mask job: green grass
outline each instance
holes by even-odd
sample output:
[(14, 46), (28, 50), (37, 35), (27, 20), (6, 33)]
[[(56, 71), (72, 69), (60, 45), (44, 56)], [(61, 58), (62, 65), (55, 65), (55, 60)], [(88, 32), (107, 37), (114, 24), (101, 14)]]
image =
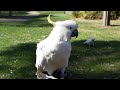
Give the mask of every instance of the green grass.
[[(72, 45), (72, 51), (70, 59), (69, 66), (67, 69), (70, 74), (70, 79), (120, 79), (120, 21), (118, 20), (114, 21), (110, 21), (113, 26), (105, 27), (102, 26), (102, 20), (84, 20), (76, 19), (71, 16), (63, 14), (63, 11), (38, 11), (40, 12), (40, 16), (38, 17), (25, 22), (12, 22), (8, 23), (4, 22), (4, 23), (0, 22), (0, 79), (36, 79), (35, 72), (36, 72), (35, 63), (35, 57), (36, 43), (44, 39), (48, 36), (52, 29), (52, 25), (49, 24), (46, 19), (49, 14), (54, 14), (54, 16), (50, 17), (55, 21), (60, 20), (73, 19), (77, 21), (79, 25), (79, 35), (77, 39), (73, 38), (71, 39)], [(95, 46), (93, 47), (89, 47), (84, 45), (83, 42), (92, 36), (95, 36), (97, 40), (95, 42)]]

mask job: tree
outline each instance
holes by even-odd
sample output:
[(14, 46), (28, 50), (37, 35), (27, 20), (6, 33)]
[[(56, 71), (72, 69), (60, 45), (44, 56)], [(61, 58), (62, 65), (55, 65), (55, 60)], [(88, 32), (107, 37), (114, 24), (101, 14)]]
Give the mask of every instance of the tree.
[(2, 12), (0, 10), (0, 16), (2, 16)]
[(110, 11), (103, 11), (103, 26), (109, 26), (110, 24)]
[(13, 16), (13, 11), (9, 11), (9, 16)]

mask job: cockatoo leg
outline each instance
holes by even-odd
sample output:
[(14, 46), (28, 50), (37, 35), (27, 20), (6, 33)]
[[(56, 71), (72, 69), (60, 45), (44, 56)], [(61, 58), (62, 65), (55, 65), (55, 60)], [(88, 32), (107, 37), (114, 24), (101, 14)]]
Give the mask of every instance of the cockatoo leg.
[(38, 68), (36, 73), (37, 77), (37, 79), (58, 79), (54, 77), (49, 75), (45, 72), (43, 72), (41, 68)]
[(61, 77), (60, 75), (61, 78), (59, 79), (64, 79), (65, 75), (65, 68), (62, 68), (61, 71)]
[(40, 68), (37, 68), (37, 71), (35, 75), (37, 75), (37, 79), (43, 79), (47, 76), (43, 73), (42, 72), (42, 68), (38, 67)]

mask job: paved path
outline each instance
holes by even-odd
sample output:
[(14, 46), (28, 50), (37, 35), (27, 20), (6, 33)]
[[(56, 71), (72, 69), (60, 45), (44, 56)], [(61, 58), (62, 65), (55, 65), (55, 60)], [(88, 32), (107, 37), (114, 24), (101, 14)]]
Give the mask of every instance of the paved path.
[(9, 18), (0, 18), (0, 22), (15, 22), (22, 21), (26, 21), (32, 18), (32, 17), (39, 16), (41, 14), (39, 12), (35, 11), (31, 11), (27, 12), (27, 15), (23, 16), (21, 16), (17, 17), (17, 16)]
[(28, 11), (30, 12), (26, 12), (28, 13), (27, 16), (36, 16), (40, 15), (40, 13), (36, 11)]

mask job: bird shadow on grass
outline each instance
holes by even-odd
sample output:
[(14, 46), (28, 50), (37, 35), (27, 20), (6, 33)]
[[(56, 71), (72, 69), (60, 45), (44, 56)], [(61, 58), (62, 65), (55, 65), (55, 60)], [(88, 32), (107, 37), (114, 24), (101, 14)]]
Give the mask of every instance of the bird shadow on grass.
[(19, 44), (16, 46), (8, 47), (6, 51), (1, 51), (0, 55), (2, 59), (1, 61), (0, 59), (0, 71), (2, 75), (2, 72), (4, 77), (5, 75), (5, 78), (12, 79), (34, 79), (36, 78), (35, 74), (36, 70), (35, 65), (35, 57), (36, 43), (22, 43), (24, 44)]
[(119, 44), (120, 46), (120, 41), (95, 41), (95, 45), (93, 46), (87, 46), (84, 44), (82, 43), (86, 40), (80, 40), (82, 41), (77, 40), (79, 41), (73, 41), (72, 44), (72, 50), (70, 59), (69, 64), (68, 71), (71, 75), (70, 74), (70, 79), (115, 79), (119, 78), (120, 80), (120, 51)]

